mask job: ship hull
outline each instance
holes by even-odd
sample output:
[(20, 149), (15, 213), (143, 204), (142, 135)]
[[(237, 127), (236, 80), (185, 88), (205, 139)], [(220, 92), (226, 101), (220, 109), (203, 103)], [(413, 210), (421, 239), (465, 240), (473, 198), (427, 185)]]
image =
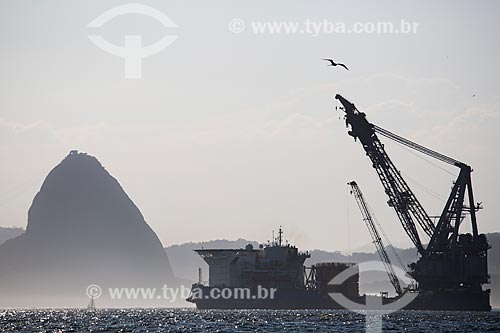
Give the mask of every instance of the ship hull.
[[(211, 297), (211, 290), (217, 288), (195, 285), (192, 290), (198, 289), (200, 296), (195, 299), (191, 298), (187, 301), (194, 303), (198, 309), (343, 309), (345, 308), (338, 304), (329, 297), (320, 295), (318, 292), (305, 289), (277, 289), (273, 298), (258, 299), (253, 297), (241, 299), (227, 298), (227, 299)], [(227, 290), (232, 290), (234, 291), (240, 288), (224, 288)]]
[[(273, 298), (259, 299), (252, 298), (242, 299), (232, 299), (214, 298), (210, 296), (210, 291), (214, 288), (195, 284), (192, 290), (199, 289), (201, 297), (187, 300), (195, 304), (198, 309), (313, 309), (323, 309), (342, 310), (346, 308), (337, 303), (327, 295), (321, 295), (318, 291), (303, 289), (277, 289)], [(458, 311), (490, 311), (491, 307), (489, 301), (489, 291), (469, 292), (471, 291), (458, 292), (455, 291), (451, 292), (434, 292), (420, 293), (411, 303), (404, 307), (404, 310)], [(364, 296), (360, 296), (350, 300), (360, 305), (360, 309), (350, 309), (353, 310), (361, 310), (366, 302)], [(383, 298), (383, 304), (395, 302), (399, 298)], [(226, 289), (235, 290), (238, 288), (227, 288)]]
[(490, 290), (473, 292), (466, 290), (463, 291), (452, 291), (430, 292), (420, 292), (419, 295), (404, 309), (413, 310), (425, 310), (448, 311), (491, 311), (490, 298)]

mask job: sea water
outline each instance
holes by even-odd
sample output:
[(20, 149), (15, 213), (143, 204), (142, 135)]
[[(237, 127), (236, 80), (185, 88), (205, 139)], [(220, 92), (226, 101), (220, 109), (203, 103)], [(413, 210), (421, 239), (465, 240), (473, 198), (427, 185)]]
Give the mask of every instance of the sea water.
[[(0, 330), (10, 332), (365, 332), (365, 315), (347, 311), (331, 310), (209, 310), (183, 309), (100, 309), (94, 310), (72, 309), (10, 309), (0, 311)], [(383, 332), (500, 332), (500, 312), (452, 312), (430, 311), (400, 311), (383, 316)]]

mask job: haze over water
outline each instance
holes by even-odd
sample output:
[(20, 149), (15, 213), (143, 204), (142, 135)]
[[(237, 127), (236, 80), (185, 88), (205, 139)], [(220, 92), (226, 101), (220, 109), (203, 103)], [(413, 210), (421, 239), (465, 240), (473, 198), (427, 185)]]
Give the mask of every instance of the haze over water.
[[(474, 260), (474, 253), (481, 253), (481, 265), (464, 264), (461, 271), (446, 268), (448, 263), (420, 250), (421, 257), (430, 258), (418, 273), (430, 268), (445, 282), (429, 289), (433, 301), (441, 291), (471, 289), (487, 301), (487, 289), (491, 289), (490, 304), (497, 308), (500, 300), (500, 237), (498, 219), (500, 172), (500, 42), (500, 1), (457, 0), (407, 2), (384, 0), (375, 2), (282, 0), (233, 2), (138, 0), (136, 5), (123, 0), (56, 1), (3, 0), (0, 9), (0, 234), (0, 332), (362, 332), (366, 329), (365, 313), (329, 310), (195, 310), (179, 296), (170, 304), (160, 297), (142, 300), (133, 297), (113, 298), (109, 291), (116, 287), (190, 288), (196, 280), (210, 285), (206, 264), (193, 254), (193, 246), (238, 240), (258, 246), (270, 239), (272, 230), (283, 225), (288, 243), (315, 254), (303, 264), (309, 269), (321, 261), (363, 262), (375, 256), (372, 242), (346, 183), (355, 180), (359, 182), (379, 222), (408, 265), (418, 254), (406, 233), (393, 209), (366, 153), (348, 134), (335, 94), (341, 94), (366, 114), (370, 122), (473, 167), (474, 201), (481, 202), (477, 220), (479, 234), (487, 234), (493, 247), (489, 250), (482, 235), (451, 244), (468, 250), (478, 244), (481, 252), (448, 251), (464, 262)], [(406, 179), (428, 216), (440, 215), (462, 163), (445, 165), (407, 150), (383, 137), (380, 142), (396, 166), (393, 173)], [(384, 332), (500, 332), (500, 311), (483, 312), (400, 311), (382, 316)], [(365, 274), (361, 293), (383, 293), (389, 285)], [(317, 292), (321, 281), (308, 279), (305, 289), (301, 261), (293, 288)], [(475, 219), (467, 217), (461, 223), (461, 203), (454, 230), (475, 234)], [(222, 286), (231, 285), (236, 261), (223, 268)], [(270, 273), (272, 266), (255, 269), (258, 265), (241, 263), (242, 270)], [(467, 293), (458, 303), (453, 297), (450, 304), (475, 304)], [(427, 234), (421, 243), (449, 238)], [(397, 206), (399, 217), (407, 205), (404, 199)], [(325, 57), (343, 64), (329, 67)], [(91, 299), (98, 309), (83, 309)], [(381, 30), (389, 24), (398, 31)], [(372, 252), (353, 254), (357, 248)], [(409, 198), (405, 189), (398, 198)], [(472, 280), (459, 280), (462, 273)], [(485, 253), (490, 261), (487, 273)]]

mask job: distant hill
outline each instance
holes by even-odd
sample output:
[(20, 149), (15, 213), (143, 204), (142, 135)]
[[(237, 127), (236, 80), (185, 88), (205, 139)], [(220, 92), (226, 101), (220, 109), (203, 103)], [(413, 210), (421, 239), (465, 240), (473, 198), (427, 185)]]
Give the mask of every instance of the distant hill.
[[(251, 244), (257, 246), (258, 242), (240, 239), (234, 241), (224, 240), (218, 240), (196, 243), (186, 243), (179, 245), (174, 245), (170, 246), (165, 249), (169, 257), (174, 273), (178, 276), (191, 281), (196, 281), (198, 277), (198, 268), (201, 267), (203, 272), (203, 279), (208, 281), (208, 265), (192, 250), (204, 248), (208, 249), (213, 248), (244, 248), (246, 244)], [(500, 308), (500, 233), (491, 233), (486, 235), (489, 242), (492, 247), (489, 253), (489, 269), (491, 277), (491, 284), (485, 287), (492, 289), (491, 303), (496, 308)], [(345, 255), (340, 252), (330, 252), (316, 249), (311, 251), (311, 258), (306, 261), (305, 265), (311, 265), (321, 262), (353, 262), (357, 263), (374, 260), (379, 261), (378, 255), (375, 251), (366, 253), (364, 252), (356, 252), (349, 256)], [(380, 272), (373, 272), (360, 277), (360, 291), (367, 293), (377, 293), (383, 290), (389, 291), (393, 290), (385, 274)], [(393, 248), (405, 266), (418, 258), (416, 249), (412, 248), (406, 249)], [(393, 254), (393, 249), (388, 249), (388, 253), (394, 265), (399, 266), (398, 261)]]
[(8, 240), (16, 237), (20, 235), (25, 232), (25, 230), (21, 228), (13, 227), (4, 228), (6, 227), (0, 227), (0, 245), (4, 243), (4, 242)]
[(27, 232), (0, 245), (0, 307), (31, 307), (86, 306), (89, 300), (86, 294), (87, 287), (92, 284), (98, 284), (104, 292), (97, 302), (101, 306), (169, 306), (166, 300), (130, 299), (111, 300), (106, 288), (125, 287), (161, 288), (165, 284), (173, 285), (177, 283), (172, 271), (168, 258), (158, 237), (145, 221), (140, 211), (128, 196), (115, 178), (110, 175), (95, 157), (73, 151), (49, 173), (35, 197), (28, 213)]
[(490, 274), (493, 274), (500, 275), (500, 233), (488, 233), (487, 236), (488, 241), (491, 246), (491, 248), (489, 252), (489, 270)]

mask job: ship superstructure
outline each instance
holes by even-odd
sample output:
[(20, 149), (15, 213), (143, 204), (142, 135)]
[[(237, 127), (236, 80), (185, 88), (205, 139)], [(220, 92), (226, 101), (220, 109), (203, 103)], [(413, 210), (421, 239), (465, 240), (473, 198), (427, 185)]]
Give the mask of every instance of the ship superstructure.
[[(284, 309), (322, 308), (343, 308), (331, 299), (327, 294), (333, 290), (328, 284), (333, 277), (347, 268), (355, 265), (351, 263), (321, 263), (305, 268), (304, 263), (310, 256), (310, 252), (302, 252), (296, 247), (283, 241), (283, 232), (280, 226), (277, 237), (270, 244), (260, 245), (256, 250), (250, 243), (243, 249), (206, 249), (194, 250), (209, 264), (209, 280), (207, 286), (200, 282), (193, 285), (190, 301), (196, 304), (198, 308), (261, 308)], [(343, 284), (336, 287), (335, 292), (340, 292), (351, 298), (358, 297), (358, 286), (359, 276), (356, 274)], [(228, 297), (222, 297), (224, 292)]]
[(283, 232), (280, 227), (277, 239), (267, 246), (261, 246), (257, 249), (253, 248), (252, 244), (248, 244), (244, 250), (240, 249), (208, 249), (194, 250), (209, 264), (209, 287), (239, 287), (243, 286), (251, 288), (255, 288), (259, 286), (267, 288), (304, 288), (304, 261), (311, 256), (308, 252), (299, 252), (298, 248), (289, 244), (284, 244), (282, 237)]

